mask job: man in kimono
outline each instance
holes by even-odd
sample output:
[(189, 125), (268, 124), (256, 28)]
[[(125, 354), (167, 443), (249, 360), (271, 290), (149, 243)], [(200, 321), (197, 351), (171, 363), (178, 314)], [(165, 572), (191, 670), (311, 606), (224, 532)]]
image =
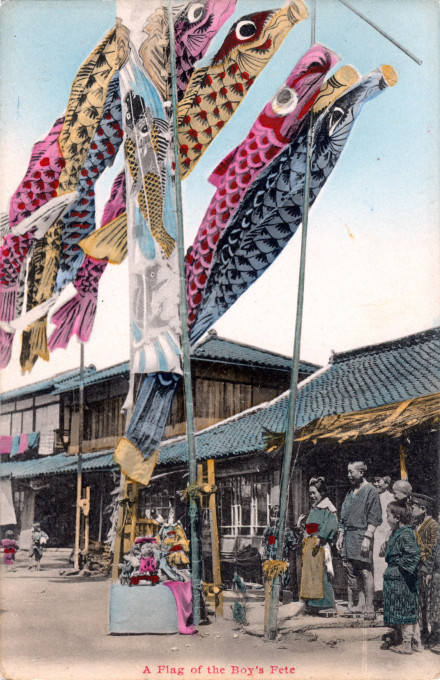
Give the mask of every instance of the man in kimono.
[[(348, 597), (348, 616), (360, 615), (366, 620), (374, 620), (375, 616), (373, 603), (374, 593), (373, 568), (373, 539), (375, 530), (382, 522), (382, 512), (379, 494), (375, 487), (364, 478), (368, 467), (361, 461), (348, 463), (348, 478), (352, 487), (345, 497), (342, 507), (338, 538), (336, 548), (341, 552), (347, 573)], [(353, 600), (358, 593), (358, 601), (356, 609)]]
[(430, 635), (428, 624), (429, 590), (427, 582), (427, 574), (429, 573), (425, 567), (426, 562), (428, 561), (435, 546), (439, 527), (437, 522), (433, 519), (431, 515), (434, 508), (434, 500), (428, 496), (420, 493), (413, 493), (409, 503), (411, 510), (412, 522), (413, 527), (416, 533), (417, 541), (420, 551), (420, 565), (418, 573), (418, 628), (416, 632), (416, 640), (420, 645), (424, 645), (428, 642)]

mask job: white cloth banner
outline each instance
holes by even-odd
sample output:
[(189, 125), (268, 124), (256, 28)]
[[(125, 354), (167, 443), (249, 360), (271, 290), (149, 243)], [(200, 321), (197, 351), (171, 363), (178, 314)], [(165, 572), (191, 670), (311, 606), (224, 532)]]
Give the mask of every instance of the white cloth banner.
[[(134, 373), (150, 373), (163, 372), (182, 373), (181, 362), (181, 334), (178, 254), (176, 243), (177, 233), (174, 192), (172, 126), (169, 103), (164, 104), (157, 90), (150, 80), (129, 34), (128, 59), (120, 71), (120, 79), (125, 139), (127, 194), (128, 249), (130, 285), (130, 312), (132, 369)], [(126, 24), (118, 5), (118, 18), (122, 19), (121, 33), (126, 36), (130, 26)], [(145, 25), (145, 5), (143, 5), (142, 20), (136, 16), (136, 26)]]
[(15, 511), (13, 503), (11, 480), (9, 479), (0, 479), (0, 524), (3, 525), (15, 524), (17, 523)]
[(40, 441), (38, 454), (43, 456), (52, 455), (54, 452), (55, 439), (55, 435), (54, 430), (48, 430), (40, 432)]

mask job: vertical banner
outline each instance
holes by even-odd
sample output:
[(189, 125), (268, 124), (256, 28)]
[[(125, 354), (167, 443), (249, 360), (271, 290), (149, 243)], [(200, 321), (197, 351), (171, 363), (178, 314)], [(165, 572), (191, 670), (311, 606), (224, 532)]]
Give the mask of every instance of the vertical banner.
[[(132, 375), (141, 374), (145, 376), (126, 435), (121, 439), (115, 452), (115, 460), (127, 476), (143, 484), (148, 484), (158, 456), (157, 448), (162, 438), (177, 385), (182, 373), (181, 360), (181, 324), (179, 308), (179, 272), (176, 242), (177, 234), (174, 191), (174, 177), (175, 167), (172, 142), (172, 112), (169, 100), (164, 98), (168, 93), (169, 72), (165, 67), (160, 71), (163, 87), (157, 87), (148, 73), (139, 52), (148, 53), (148, 46), (153, 39), (158, 50), (163, 46), (162, 62), (166, 65), (168, 26), (165, 10), (157, 2), (130, 2), (117, 3), (123, 129), (125, 137), (127, 232), (127, 241), (129, 265), (130, 349)], [(158, 14), (162, 16), (160, 40), (157, 31), (148, 32), (157, 24)]]

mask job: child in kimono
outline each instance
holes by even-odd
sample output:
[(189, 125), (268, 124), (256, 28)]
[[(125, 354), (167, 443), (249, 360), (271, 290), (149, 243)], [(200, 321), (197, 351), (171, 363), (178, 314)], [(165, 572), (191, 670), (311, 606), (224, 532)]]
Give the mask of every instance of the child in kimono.
[(418, 569), (420, 558), (420, 552), (414, 531), (410, 525), (411, 518), (406, 504), (393, 501), (387, 505), (387, 520), (390, 526), (392, 533), (387, 546), (385, 557), (388, 566), (385, 572), (383, 582), (384, 623), (394, 629), (392, 633), (384, 636), (381, 649), (386, 649), (399, 654), (413, 654), (413, 642), (418, 616)]
[(18, 549), (18, 543), (14, 539), (14, 534), (12, 530), (7, 530), (5, 536), (5, 538), (0, 541), (0, 544), (3, 549), (3, 564), (8, 571), (11, 568), (15, 572), (15, 554)]
[(40, 563), (43, 555), (43, 547), (47, 544), (48, 536), (45, 532), (41, 530), (39, 523), (34, 523), (33, 526), (31, 538), (31, 546), (29, 552), (30, 565), (29, 565), (28, 569), (32, 569), (33, 567), (32, 559), (35, 558), (35, 566), (38, 571), (41, 569)]

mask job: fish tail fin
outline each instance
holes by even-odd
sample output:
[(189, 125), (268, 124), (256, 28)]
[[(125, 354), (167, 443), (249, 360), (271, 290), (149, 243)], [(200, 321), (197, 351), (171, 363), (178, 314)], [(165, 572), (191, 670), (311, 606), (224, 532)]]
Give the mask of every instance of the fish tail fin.
[(196, 317), (189, 331), (189, 336), (190, 344), (194, 345), (218, 319), (219, 315), (216, 308), (211, 309), (208, 305), (198, 309)]
[(0, 370), (6, 368), (9, 363), (11, 356), (13, 339), (15, 334), (9, 333), (0, 328)]
[(158, 176), (153, 173), (146, 173), (143, 179), (144, 190), (139, 193), (138, 200), (142, 213), (149, 224), (150, 230), (154, 238), (159, 244), (168, 259), (172, 253), (175, 245), (174, 239), (168, 233), (163, 225), (163, 202), (160, 187), (160, 181)]
[(67, 302), (52, 316), (51, 321), (56, 327), (50, 337), (48, 346), (51, 351), (60, 348), (66, 348), (71, 338), (76, 334), (81, 342), (87, 342), (90, 336), (93, 326), (96, 314), (97, 304), (97, 297), (90, 295), (84, 296), (78, 294)]
[(12, 288), (14, 289), (0, 290), (0, 321), (10, 321), (15, 318), (16, 310), (16, 304), (17, 292), (16, 288)]
[(23, 372), (31, 371), (38, 358), (49, 361), (49, 352), (47, 340), (47, 317), (45, 316), (37, 321), (28, 329), (22, 333), (22, 345), (20, 357), (20, 365)]
[(180, 375), (172, 373), (157, 372), (146, 375), (138, 395), (127, 433), (119, 442), (114, 455), (114, 460), (128, 477), (144, 485), (148, 484), (158, 458), (158, 448), (162, 440), (171, 409), (173, 401), (180, 379)]
[(127, 215), (125, 212), (120, 215), (79, 242), (79, 244), (85, 254), (94, 259), (99, 260), (107, 259), (111, 264), (119, 264), (123, 261), (127, 254)]

